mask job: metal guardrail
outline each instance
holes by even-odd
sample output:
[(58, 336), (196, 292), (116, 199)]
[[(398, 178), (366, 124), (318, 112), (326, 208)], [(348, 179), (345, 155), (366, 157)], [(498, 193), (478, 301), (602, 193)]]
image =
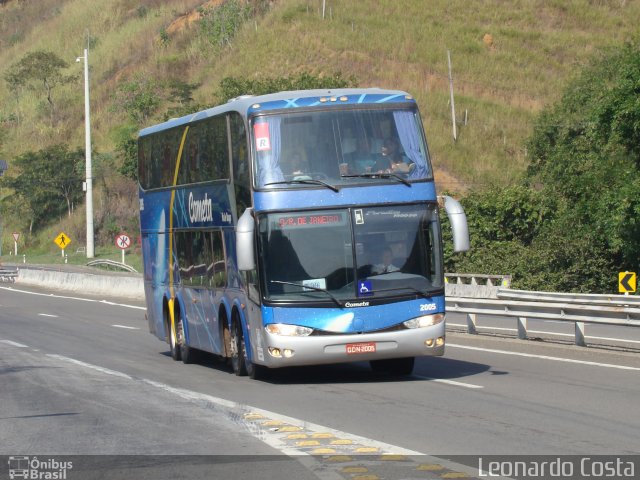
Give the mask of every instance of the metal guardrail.
[(485, 315), (513, 317), (517, 322), (518, 339), (527, 339), (527, 319), (539, 319), (573, 322), (575, 326), (575, 345), (586, 346), (585, 337), (585, 323), (640, 327), (640, 298), (621, 295), (588, 295), (539, 292), (499, 289), (497, 299), (450, 297), (446, 298), (447, 312), (467, 313), (467, 333), (477, 334), (477, 315)]
[(495, 275), (471, 274), (445, 273), (445, 282), (449, 284), (472, 285), (483, 285), (491, 287), (498, 287), (509, 288), (511, 284), (511, 275)]
[(16, 278), (18, 274), (17, 270), (11, 269), (0, 269), (0, 281), (5, 282), (9, 282), (14, 283)]
[(89, 266), (104, 266), (116, 268), (124, 270), (135, 273), (137, 273), (136, 269), (126, 264), (112, 260), (106, 259), (102, 259), (98, 260), (89, 261), (86, 265)]

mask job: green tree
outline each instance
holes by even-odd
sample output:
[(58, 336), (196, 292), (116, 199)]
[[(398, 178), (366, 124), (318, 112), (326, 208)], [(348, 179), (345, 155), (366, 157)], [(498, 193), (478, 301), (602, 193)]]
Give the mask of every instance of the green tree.
[[(609, 281), (600, 284), (601, 289), (613, 290), (616, 281), (615, 270), (636, 269), (640, 263), (640, 101), (640, 43), (633, 42), (602, 53), (567, 89), (560, 103), (552, 107), (541, 116), (529, 144), (532, 160), (527, 176), (527, 184), (540, 186), (546, 195), (556, 197), (560, 203), (563, 220), (558, 222), (557, 230), (569, 227), (565, 233), (569, 241), (579, 244), (586, 237), (602, 248), (593, 254), (612, 271), (605, 272)], [(575, 263), (580, 265), (583, 261), (576, 256)]]
[(43, 50), (37, 50), (26, 55), (8, 69), (4, 76), (6, 82), (10, 91), (15, 95), (17, 102), (21, 93), (24, 88), (34, 91), (41, 91), (44, 93), (50, 113), (50, 120), (53, 125), (54, 121), (54, 114), (55, 106), (53, 98), (53, 92), (55, 88), (61, 85), (67, 84), (75, 80), (76, 76), (72, 75), (64, 75), (63, 70), (68, 68), (69, 64), (55, 54), (55, 53)]
[(36, 228), (45, 225), (66, 212), (70, 217), (75, 206), (82, 198), (82, 170), (84, 163), (84, 149), (70, 151), (67, 145), (62, 144), (49, 147), (36, 152), (30, 151), (25, 153), (14, 159), (12, 164), (20, 173), (13, 177), (3, 178), (3, 186), (13, 189), (15, 196), (20, 198), (28, 211), (30, 233)]
[(157, 111), (163, 99), (163, 91), (161, 85), (141, 74), (137, 74), (129, 81), (119, 85), (114, 95), (114, 101), (112, 109), (116, 111), (124, 110), (132, 121), (137, 125), (145, 125), (150, 117)]
[(587, 292), (611, 292), (616, 290), (617, 272), (621, 270), (636, 270), (640, 264), (640, 101), (640, 43), (633, 42), (602, 53), (569, 84), (560, 101), (541, 112), (528, 145), (531, 161), (522, 185), (473, 193), (462, 200), (468, 216), (472, 240), (472, 251), (460, 256), (446, 255), (449, 270), (489, 273), (513, 274), (513, 286), (530, 289)]

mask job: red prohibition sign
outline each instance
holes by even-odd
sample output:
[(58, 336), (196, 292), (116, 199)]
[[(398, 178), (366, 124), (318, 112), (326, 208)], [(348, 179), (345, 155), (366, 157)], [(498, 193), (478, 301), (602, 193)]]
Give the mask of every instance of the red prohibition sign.
[(117, 247), (123, 250), (127, 248), (131, 245), (131, 241), (130, 237), (125, 234), (121, 234), (116, 237), (115, 243)]

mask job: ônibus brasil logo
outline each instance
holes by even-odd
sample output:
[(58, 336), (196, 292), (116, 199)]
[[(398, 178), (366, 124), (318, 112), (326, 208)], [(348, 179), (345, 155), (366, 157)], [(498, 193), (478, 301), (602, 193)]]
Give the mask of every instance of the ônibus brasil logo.
[(67, 471), (73, 468), (72, 461), (60, 461), (50, 458), (43, 460), (38, 459), (38, 457), (20, 456), (10, 456), (8, 460), (9, 472), (9, 476), (10, 480), (17, 479), (48, 480), (67, 480)]

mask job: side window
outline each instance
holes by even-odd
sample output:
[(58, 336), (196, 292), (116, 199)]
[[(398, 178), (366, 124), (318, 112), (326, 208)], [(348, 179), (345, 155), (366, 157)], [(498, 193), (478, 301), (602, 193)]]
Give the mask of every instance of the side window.
[(183, 150), (179, 170), (178, 184), (185, 184), (194, 183), (198, 181), (196, 177), (201, 159), (201, 153), (199, 147), (200, 125), (196, 124), (189, 127)]
[(224, 249), (224, 245), (221, 231), (212, 231), (211, 235), (213, 255), (213, 266), (212, 270), (213, 278), (213, 286), (216, 288), (221, 288), (227, 286), (227, 280), (226, 263)]
[(226, 265), (221, 231), (183, 231), (174, 233), (174, 242), (180, 278), (183, 286), (207, 288), (220, 288), (226, 286), (227, 280)]
[(207, 134), (211, 147), (211, 159), (212, 157), (211, 171), (207, 172), (211, 179), (227, 179), (230, 177), (229, 172), (229, 146), (227, 132), (227, 125), (226, 116), (213, 117), (209, 122), (209, 128), (207, 128)]
[(149, 188), (149, 178), (150, 156), (150, 137), (146, 137), (138, 139), (138, 179), (141, 186), (145, 189)]
[(236, 213), (238, 217), (243, 213), (246, 208), (251, 206), (250, 179), (249, 161), (247, 151), (247, 138), (246, 131), (243, 119), (238, 113), (232, 112), (230, 115), (230, 130), (232, 154), (233, 174), (234, 190), (236, 202)]
[(192, 275), (192, 266), (193, 264), (192, 259), (191, 242), (189, 242), (187, 237), (188, 233), (186, 232), (174, 232), (174, 237), (173, 241), (176, 254), (175, 257), (177, 261), (180, 280), (185, 285), (190, 284), (190, 280)]

